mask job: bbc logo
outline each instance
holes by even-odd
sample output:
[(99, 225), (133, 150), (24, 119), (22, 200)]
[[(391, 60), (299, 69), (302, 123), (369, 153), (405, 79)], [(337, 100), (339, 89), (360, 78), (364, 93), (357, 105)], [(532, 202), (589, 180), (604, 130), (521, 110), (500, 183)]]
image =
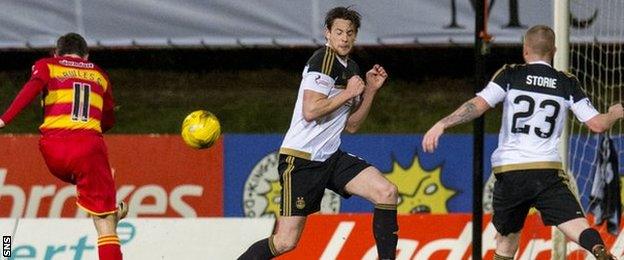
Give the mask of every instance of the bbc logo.
[(3, 257), (11, 257), (11, 236), (3, 236), (2, 239), (2, 253)]

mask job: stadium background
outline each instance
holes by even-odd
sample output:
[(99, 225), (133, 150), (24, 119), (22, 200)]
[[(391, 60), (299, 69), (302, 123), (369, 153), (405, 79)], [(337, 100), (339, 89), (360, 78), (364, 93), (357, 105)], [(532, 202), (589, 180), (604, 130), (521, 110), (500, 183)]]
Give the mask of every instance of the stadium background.
[[(91, 51), (90, 59), (109, 71), (114, 88), (119, 122), (111, 133), (175, 133), (179, 131), (180, 118), (193, 109), (203, 108), (212, 111), (221, 118), (224, 132), (280, 133), (287, 130), (292, 111), (276, 105), (285, 102), (294, 105), (301, 72), (305, 63), (316, 47), (220, 49), (198, 48), (128, 48), (108, 49), (96, 48)], [(357, 47), (353, 55), (363, 68), (370, 67), (375, 63), (383, 64), (390, 73), (390, 77), (374, 108), (378, 113), (372, 113), (361, 131), (380, 133), (416, 133), (423, 132), (442, 116), (453, 110), (467, 98), (471, 97), (474, 78), (474, 60), (472, 48), (468, 46), (440, 46), (379, 47)], [(3, 96), (13, 97), (29, 77), (29, 68), (36, 59), (49, 55), (49, 51), (18, 50), (10, 51), (0, 51), (0, 59), (4, 61), (0, 66), (1, 92)], [(511, 46), (495, 46), (488, 57), (487, 70), (488, 76), (506, 63), (522, 63), (521, 47)], [(36, 133), (39, 110), (36, 103), (16, 120), (7, 131), (18, 133)], [(491, 116), (494, 121), (488, 120), (488, 132), (496, 132), (498, 128), (498, 116)], [(457, 132), (471, 132), (471, 127), (467, 124), (451, 130)], [(147, 116), (153, 113), (160, 113), (160, 121)], [(1, 102), (0, 109), (8, 108), (9, 102)], [(458, 95), (446, 95), (450, 92)]]
[[(119, 227), (125, 234), (124, 253), (134, 259), (157, 256), (170, 260), (175, 253), (191, 256), (202, 254), (227, 259), (234, 256), (255, 239), (265, 236), (272, 227), (271, 219), (276, 209), (276, 177), (271, 171), (275, 165), (274, 154), (289, 123), (303, 66), (317, 46), (275, 47), (95, 47), (89, 58), (109, 72), (116, 101), (117, 125), (106, 138), (116, 176), (119, 198), (131, 201), (130, 219)], [(345, 137), (343, 147), (371, 162), (398, 185), (403, 204), (399, 206), (401, 217), (402, 250), (417, 259), (465, 258), (470, 254), (469, 215), (471, 207), (472, 126), (468, 124), (455, 128), (441, 140), (440, 150), (433, 154), (424, 154), (420, 147), (422, 133), (441, 117), (451, 112), (465, 100), (473, 96), (474, 74), (474, 52), (470, 44), (445, 43), (357, 47), (353, 55), (363, 69), (380, 62), (391, 75), (374, 104), (370, 116), (359, 134)], [(0, 133), (0, 235), (14, 235), (13, 253), (44, 259), (92, 256), (94, 236), (85, 221), (77, 232), (61, 231), (65, 238), (35, 237), (30, 234), (35, 229), (55, 233), (67, 226), (66, 218), (85, 217), (73, 204), (72, 190), (48, 174), (38, 152), (36, 133), (41, 111), (35, 101), (7, 128)], [(328, 249), (338, 246), (337, 258), (373, 258), (371, 247), (373, 243), (369, 228), (371, 206), (362, 199), (341, 200), (328, 193), (323, 212), (331, 214), (314, 216), (307, 231), (326, 227), (316, 234), (306, 233), (300, 247), (290, 258), (309, 257), (331, 259)], [(29, 76), (29, 69), (34, 61), (49, 54), (49, 48), (21, 49), (9, 48), (0, 51), (0, 111), (4, 111)], [(220, 118), (225, 135), (212, 149), (198, 151), (185, 147), (177, 135), (183, 116), (196, 109), (210, 110)], [(528, 258), (549, 258), (549, 231), (541, 227), (539, 219), (534, 215), (528, 220), (520, 254)], [(486, 74), (490, 75), (504, 63), (522, 63), (520, 44), (507, 42), (494, 45), (487, 56)], [(489, 156), (495, 147), (501, 107), (486, 116), (485, 179), (489, 176)], [(487, 258), (492, 256), (493, 236), (491, 225), (484, 225), (484, 253)], [(348, 237), (347, 242), (337, 244), (332, 238), (338, 234)], [(193, 248), (214, 244), (204, 252)], [(622, 238), (610, 237), (609, 244), (616, 243)], [(199, 243), (189, 238), (202, 237)]]

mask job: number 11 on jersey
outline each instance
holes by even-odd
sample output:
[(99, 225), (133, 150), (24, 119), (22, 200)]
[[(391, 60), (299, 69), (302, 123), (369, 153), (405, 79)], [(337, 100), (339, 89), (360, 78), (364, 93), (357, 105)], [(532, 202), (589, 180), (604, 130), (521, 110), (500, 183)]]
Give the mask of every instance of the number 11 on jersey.
[(72, 121), (87, 122), (89, 118), (90, 98), (91, 85), (86, 83), (74, 82), (73, 87), (72, 117)]

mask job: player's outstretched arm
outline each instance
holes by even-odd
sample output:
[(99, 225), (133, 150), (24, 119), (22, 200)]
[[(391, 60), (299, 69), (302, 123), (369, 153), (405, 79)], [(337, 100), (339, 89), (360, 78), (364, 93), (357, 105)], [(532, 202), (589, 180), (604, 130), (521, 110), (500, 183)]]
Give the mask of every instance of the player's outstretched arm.
[(439, 139), (444, 132), (445, 129), (452, 127), (456, 125), (468, 122), (480, 116), (491, 107), (487, 103), (482, 97), (478, 96), (469, 100), (448, 116), (439, 121), (427, 131), (423, 138), (422, 147), (425, 152), (432, 152), (437, 148)]
[(585, 123), (592, 132), (601, 133), (611, 128), (612, 125), (619, 119), (624, 118), (624, 113), (622, 104), (618, 103), (609, 107), (608, 112), (603, 114), (599, 114), (593, 117), (587, 121)]
[(303, 103), (303, 116), (305, 120), (309, 122), (326, 115), (334, 111), (346, 102), (355, 97), (360, 95), (364, 89), (364, 84), (362, 79), (358, 76), (353, 76), (348, 80), (346, 89), (337, 95), (330, 98), (323, 94), (310, 90), (304, 90)]
[(1, 123), (0, 128), (1, 128), (10, 123), (27, 105), (31, 103), (34, 98), (40, 93), (45, 85), (43, 81), (37, 78), (32, 78), (26, 83), (22, 89), (15, 98), (5, 113), (0, 116)]
[(376, 93), (383, 85), (388, 76), (384, 68), (376, 63), (372, 69), (367, 72), (366, 77), (366, 86), (362, 95), (362, 100), (352, 112), (349, 116), (345, 128), (346, 131), (350, 133), (354, 133), (358, 131), (362, 124), (366, 119), (372, 105), (373, 100)]

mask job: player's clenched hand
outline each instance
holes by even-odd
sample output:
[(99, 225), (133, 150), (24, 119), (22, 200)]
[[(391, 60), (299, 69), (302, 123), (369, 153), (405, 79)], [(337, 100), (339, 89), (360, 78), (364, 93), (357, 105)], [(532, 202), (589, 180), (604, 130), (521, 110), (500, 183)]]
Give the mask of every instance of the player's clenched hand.
[(4, 127), (5, 125), (4, 121), (1, 119), (0, 120), (0, 129)]
[(432, 152), (437, 148), (439, 139), (440, 137), (444, 132), (444, 126), (440, 123), (436, 123), (432, 128), (427, 131), (423, 138), (422, 145), (423, 150), (426, 152)]
[(361, 77), (357, 76), (352, 76), (348, 81), (347, 83), (346, 90), (347, 91), (349, 92), (351, 97), (355, 97), (360, 95), (364, 90), (365, 85), (364, 82)]
[(366, 74), (367, 90), (378, 90), (383, 84), (387, 78), (388, 76), (385, 70), (381, 65), (375, 64), (372, 69), (367, 72)]
[(608, 113), (615, 117), (615, 118), (619, 119), (624, 117), (624, 109), (621, 103), (616, 103), (618, 104), (613, 105), (608, 109)]

